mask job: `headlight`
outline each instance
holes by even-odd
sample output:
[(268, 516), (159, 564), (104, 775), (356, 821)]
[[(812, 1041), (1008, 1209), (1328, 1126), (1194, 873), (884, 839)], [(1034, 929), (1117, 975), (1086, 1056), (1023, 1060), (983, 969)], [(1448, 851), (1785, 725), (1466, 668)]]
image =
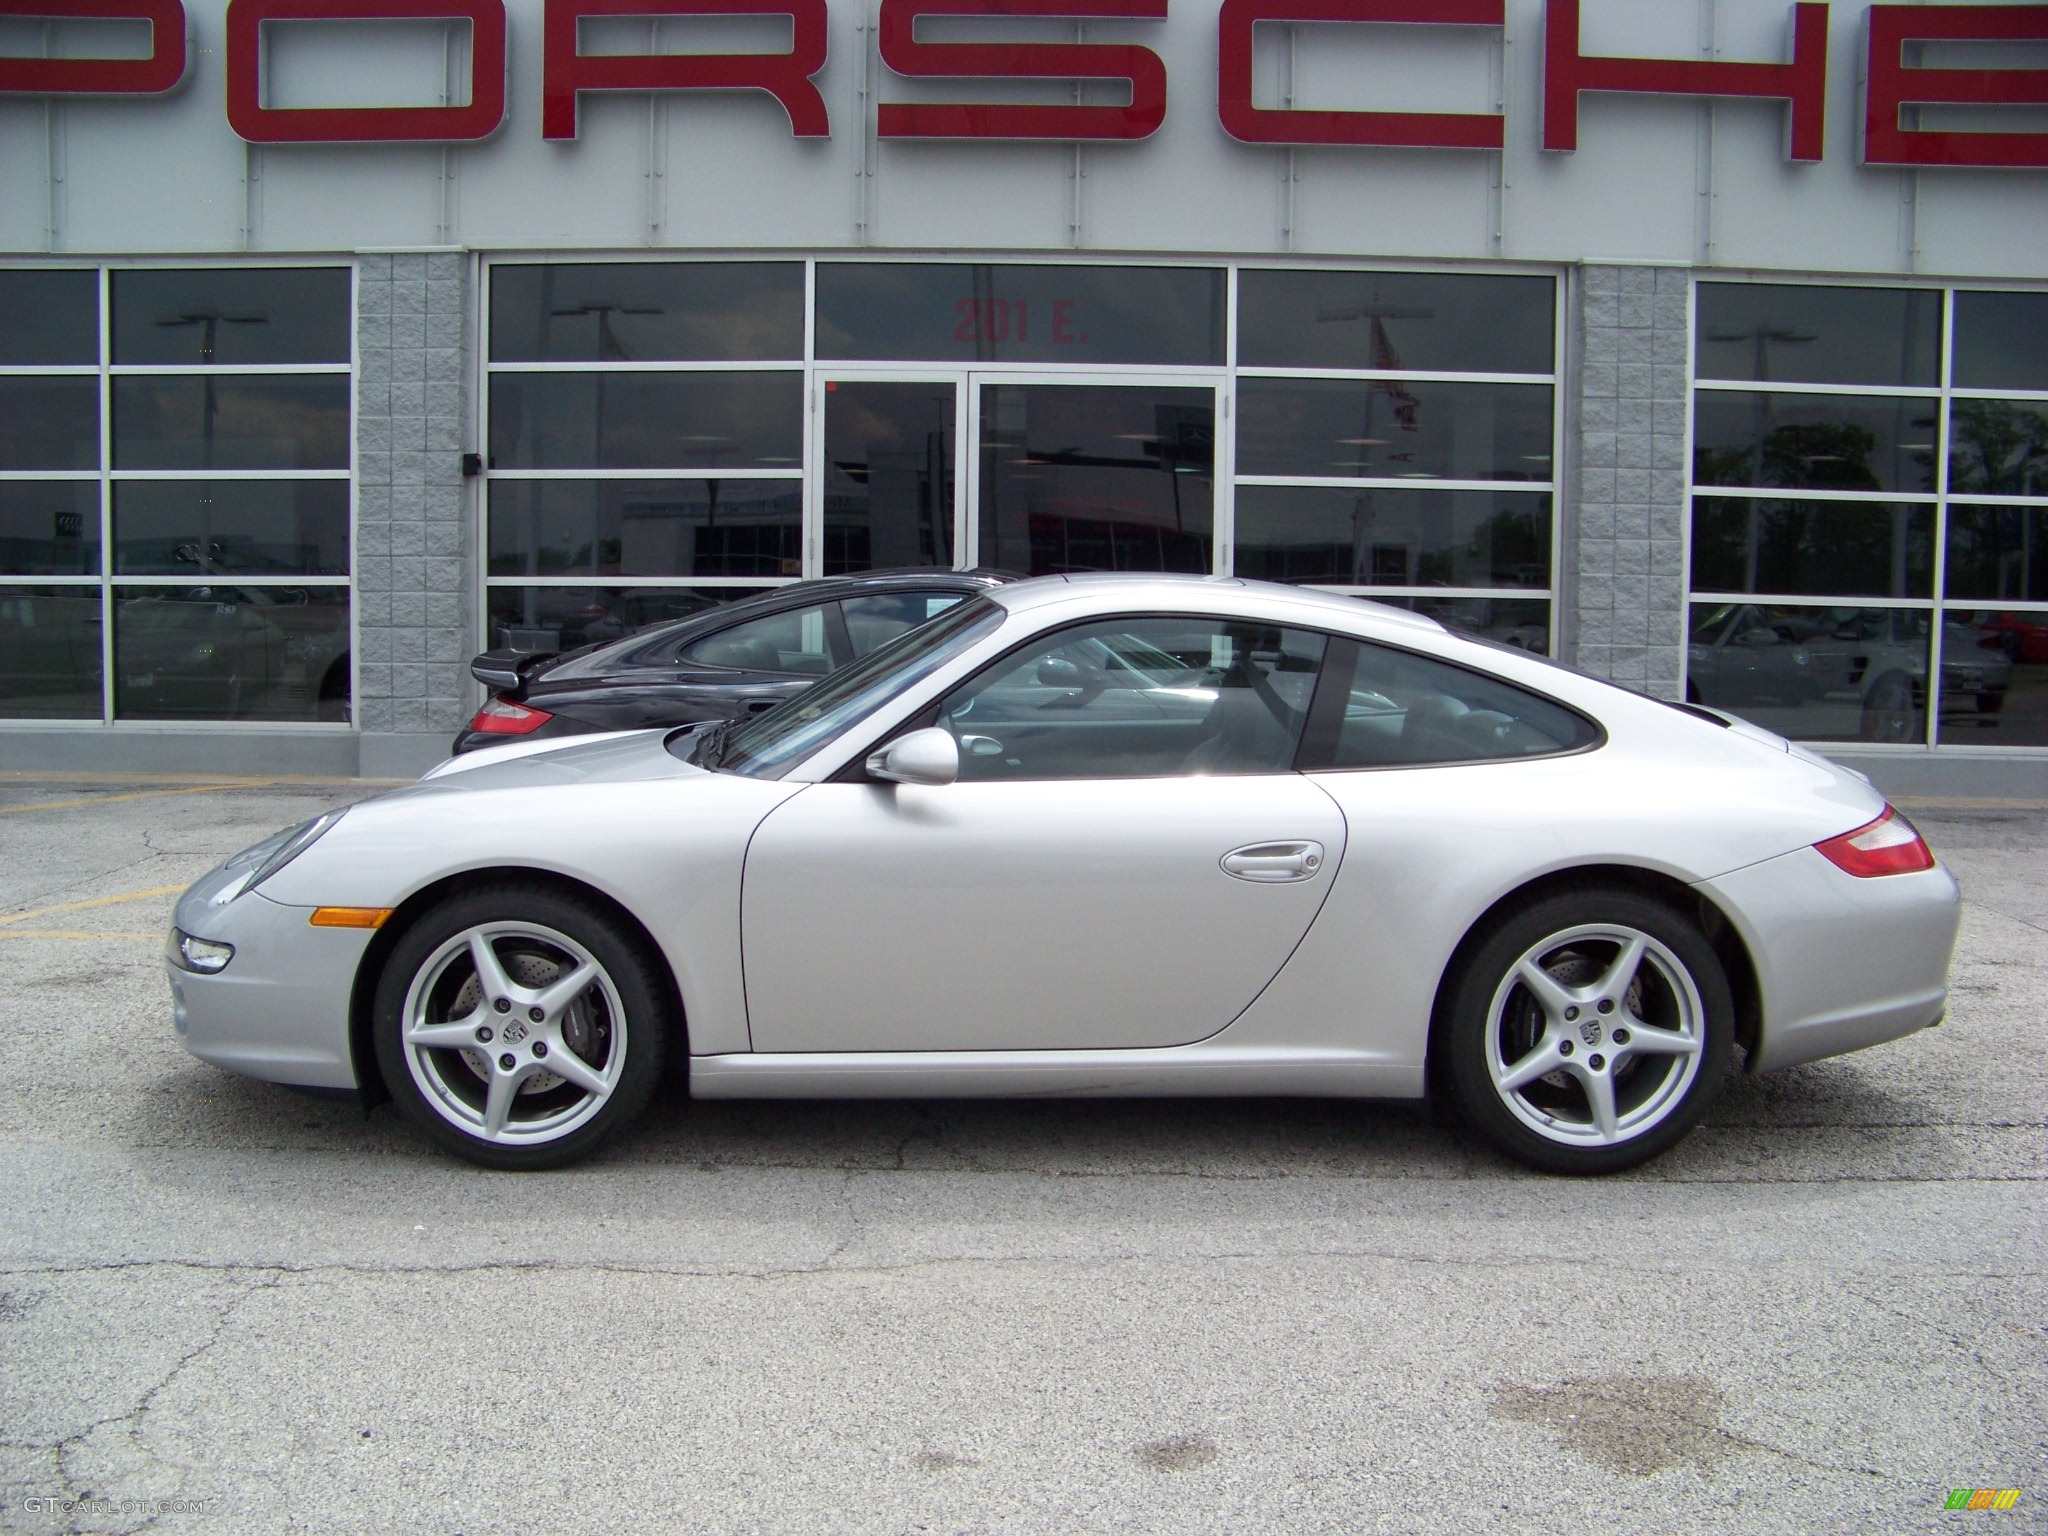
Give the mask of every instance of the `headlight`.
[(216, 904), (223, 904), (257, 887), (281, 870), (334, 826), (347, 811), (345, 806), (293, 828), (285, 829), (228, 859), (222, 867), (229, 871), (248, 871), (244, 878), (226, 883), (213, 899)]
[(187, 970), (209, 975), (219, 973), (233, 958), (234, 950), (231, 945), (197, 938), (174, 928), (173, 933), (172, 954), (174, 961)]

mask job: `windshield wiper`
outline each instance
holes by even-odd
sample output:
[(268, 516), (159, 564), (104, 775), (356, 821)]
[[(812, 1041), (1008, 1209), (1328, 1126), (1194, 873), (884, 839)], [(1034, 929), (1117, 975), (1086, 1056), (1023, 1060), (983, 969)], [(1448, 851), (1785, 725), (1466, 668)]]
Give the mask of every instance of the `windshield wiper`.
[(729, 738), (738, 722), (730, 719), (712, 726), (702, 737), (695, 757), (699, 765), (711, 770), (717, 770), (723, 762)]

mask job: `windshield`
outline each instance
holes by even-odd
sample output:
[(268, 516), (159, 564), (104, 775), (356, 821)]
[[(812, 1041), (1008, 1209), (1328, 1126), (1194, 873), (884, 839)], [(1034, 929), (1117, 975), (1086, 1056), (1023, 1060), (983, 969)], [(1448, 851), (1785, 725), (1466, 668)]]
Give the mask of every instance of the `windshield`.
[(980, 598), (958, 604), (930, 622), (904, 633), (860, 660), (731, 732), (719, 757), (705, 766), (757, 778), (772, 778), (930, 674), (1000, 625), (1005, 613), (998, 605)]

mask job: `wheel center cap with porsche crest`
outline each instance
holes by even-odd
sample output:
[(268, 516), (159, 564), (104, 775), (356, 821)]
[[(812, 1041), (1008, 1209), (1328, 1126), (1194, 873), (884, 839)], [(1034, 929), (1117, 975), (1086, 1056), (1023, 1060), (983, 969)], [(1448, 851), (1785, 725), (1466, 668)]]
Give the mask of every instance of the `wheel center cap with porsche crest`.
[(1594, 1019), (1587, 1019), (1580, 1024), (1579, 1029), (1582, 1040), (1586, 1045), (1591, 1046), (1599, 1043), (1601, 1036), (1600, 1024)]
[(510, 1044), (518, 1044), (526, 1038), (529, 1030), (524, 1023), (515, 1019), (506, 1021), (503, 1025), (501, 1032), (503, 1040)]

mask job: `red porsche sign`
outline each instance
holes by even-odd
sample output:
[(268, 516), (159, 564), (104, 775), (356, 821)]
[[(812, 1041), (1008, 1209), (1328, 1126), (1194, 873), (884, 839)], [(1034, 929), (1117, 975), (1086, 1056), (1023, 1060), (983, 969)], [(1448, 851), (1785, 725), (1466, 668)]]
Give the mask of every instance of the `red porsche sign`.
[[(508, 22), (503, 0), (230, 0), (226, 13), (227, 117), (236, 134), (254, 143), (464, 142), (488, 138), (504, 123)], [(814, 80), (827, 62), (827, 0), (546, 0), (543, 27), (542, 137), (576, 139), (580, 97), (593, 92), (765, 91), (782, 104), (796, 137), (829, 137), (830, 115)], [(1128, 105), (879, 102), (875, 130), (884, 139), (1126, 141), (1146, 139), (1164, 122), (1169, 73), (1156, 51), (1132, 43), (919, 41), (923, 17), (1101, 19), (1166, 22), (1169, 0), (882, 0), (876, 44), (882, 63), (900, 77), (960, 82), (1114, 80), (1129, 88)], [(1902, 5), (1869, 5), (1861, 161), (1876, 166), (2048, 168), (2048, 132), (1932, 130), (1911, 123), (1919, 107), (2048, 107), (2048, 67), (1940, 68), (1907, 62), (1917, 44), (2048, 42), (2048, 4)], [(1502, 114), (1307, 110), (1258, 107), (1252, 91), (1253, 34), (1260, 23), (1307, 22), (1406, 27), (1504, 28), (1506, 0), (1224, 0), (1218, 19), (1215, 101), (1220, 126), (1242, 143), (1500, 150), (1508, 128)], [(1578, 147), (1580, 99), (1588, 92), (1777, 100), (1786, 104), (1788, 159), (1811, 163), (1824, 159), (1831, 4), (1806, 0), (1791, 6), (1789, 58), (1733, 61), (1588, 55), (1580, 49), (1580, 0), (1545, 0), (1541, 146), (1565, 154)], [(461, 107), (285, 108), (263, 106), (264, 25), (275, 20), (467, 19), (471, 27), (469, 103)], [(0, 58), (0, 94), (156, 96), (176, 89), (186, 77), (193, 40), (182, 0), (0, 0), (0, 16), (147, 21), (153, 42), (147, 58)], [(618, 55), (582, 52), (578, 29), (585, 18), (761, 15), (789, 18), (793, 45), (783, 53)]]

